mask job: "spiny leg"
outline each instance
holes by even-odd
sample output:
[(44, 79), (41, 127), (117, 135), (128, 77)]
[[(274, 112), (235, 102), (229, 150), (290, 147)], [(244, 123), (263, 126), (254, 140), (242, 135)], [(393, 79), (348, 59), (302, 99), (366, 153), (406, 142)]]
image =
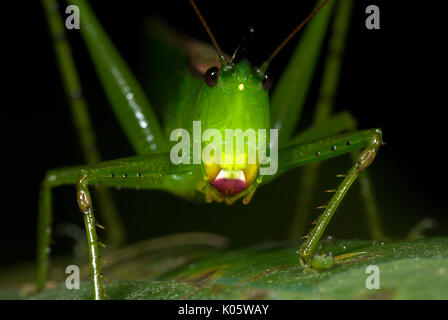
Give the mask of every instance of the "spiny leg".
[(320, 240), (326, 228), (337, 208), (353, 183), (359, 176), (363, 170), (365, 170), (371, 163), (375, 157), (378, 150), (381, 144), (382, 137), (380, 131), (377, 134), (373, 135), (369, 144), (360, 155), (357, 161), (349, 171), (344, 179), (338, 187), (333, 196), (320, 217), (319, 217), (315, 226), (307, 236), (305, 241), (300, 248), (299, 253), (301, 256), (301, 262), (305, 269), (309, 269), (312, 257), (316, 252)]
[(102, 280), (101, 268), (99, 260), (98, 240), (96, 232), (96, 224), (93, 212), (93, 205), (87, 183), (87, 172), (83, 171), (78, 181), (77, 188), (77, 198), (78, 204), (84, 216), (84, 221), (87, 235), (89, 254), (89, 261), (91, 268), (91, 287), (93, 299), (98, 300), (104, 299), (105, 292)]
[(353, 166), (337, 189), (329, 204), (326, 207), (324, 212), (319, 218), (315, 226), (307, 237), (300, 250), (301, 260), (304, 266), (309, 270), (311, 260), (318, 248), (319, 241), (323, 234), (330, 220), (346, 193), (352, 184), (360, 174), (373, 160), (382, 141), (382, 134), (380, 129), (372, 129), (343, 134), (307, 144), (301, 144), (284, 148), (279, 151), (279, 174), (288, 169), (316, 162), (327, 159), (360, 149), (365, 148)]
[(69, 167), (49, 171), (44, 179), (42, 184), (39, 201), (38, 224), (37, 253), (37, 273), (36, 290), (39, 292), (44, 288), (46, 280), (49, 264), (49, 259), (52, 225), (52, 200), (51, 189), (60, 186), (77, 184), (77, 198), (78, 204), (84, 216), (84, 220), (88, 243), (92, 280), (92, 297), (95, 299), (104, 299), (104, 288), (101, 279), (101, 270), (99, 262), (98, 243), (95, 218), (93, 213), (91, 197), (86, 182), (86, 167)]
[(96, 225), (92, 207), (92, 200), (87, 186), (97, 185), (113, 187), (170, 190), (170, 186), (181, 184), (182, 176), (186, 179), (197, 179), (194, 174), (192, 166), (176, 165), (172, 164), (169, 153), (158, 153), (150, 155), (133, 157), (103, 162), (91, 167), (80, 166), (76, 167), (63, 168), (49, 171), (43, 181), (39, 200), (37, 254), (37, 291), (41, 291), (44, 287), (48, 268), (48, 260), (50, 249), (51, 225), (52, 218), (51, 197), (51, 188), (65, 185), (77, 185), (77, 200), (84, 217), (89, 247), (90, 263), (92, 271), (91, 278), (93, 298), (98, 299), (104, 298), (105, 294), (101, 279), (101, 272), (98, 249), (98, 241), (95, 229)]
[(361, 155), (358, 160), (348, 172), (344, 179), (335, 191), (335, 194), (325, 208), (324, 212), (319, 217), (314, 228), (309, 232), (304, 243), (301, 246), (298, 252), (301, 257), (301, 263), (305, 270), (310, 270), (313, 257), (317, 253), (319, 242), (337, 208), (353, 183), (357, 179), (361, 173), (372, 161), (380, 145), (377, 141), (373, 141), (364, 151)]
[[(309, 216), (312, 209), (312, 201), (320, 167), (320, 163), (314, 163), (304, 168), (300, 182), (299, 190), (299, 194), (296, 201), (296, 210), (291, 224), (289, 236), (291, 240), (296, 240), (298, 236), (304, 233), (308, 224)], [(369, 170), (364, 170), (358, 179), (362, 200), (367, 217), (370, 235), (371, 239), (385, 239), (383, 228), (381, 223), (369, 177)], [(349, 118), (336, 116), (328, 121), (328, 128), (336, 128), (342, 131), (354, 129), (354, 120), (348, 122)], [(356, 150), (351, 152), (351, 157), (355, 162), (358, 158), (360, 153)], [(332, 123), (341, 121), (348, 121), (344, 123), (340, 122), (338, 126)], [(320, 132), (320, 126), (316, 126), (316, 132)], [(300, 138), (300, 134), (296, 139), (306, 141)], [(325, 191), (332, 193), (332, 189)], [(330, 130), (332, 134), (335, 133)]]
[[(190, 177), (191, 171), (191, 166), (176, 165), (172, 164), (169, 153), (159, 153), (146, 156), (137, 156), (129, 158), (103, 162), (92, 168), (81, 172), (77, 185), (77, 197), (79, 206), (84, 215), (84, 220), (88, 238), (89, 252), (91, 271), (91, 286), (94, 299), (103, 299), (105, 294), (102, 280), (101, 267), (99, 262), (98, 241), (96, 233), (96, 226), (92, 201), (88, 187), (90, 185), (101, 185), (118, 186), (130, 188), (161, 189), (167, 189), (167, 180), (172, 175), (177, 175), (176, 179), (178, 184), (181, 175), (187, 173)], [(113, 180), (117, 175), (118, 179)]]
[(43, 182), (40, 196), (39, 205), (37, 259), (37, 291), (41, 291), (44, 288), (48, 269), (50, 248), (52, 215), (51, 196), (51, 188), (58, 186), (77, 183), (77, 198), (78, 204), (84, 216), (84, 220), (87, 236), (92, 279), (92, 297), (95, 299), (103, 299), (105, 294), (101, 277), (101, 269), (99, 261), (98, 242), (96, 231), (96, 224), (92, 206), (92, 200), (86, 182), (87, 175), (85, 170), (81, 167), (75, 167), (71, 168), (66, 168), (55, 170), (49, 172)]
[[(315, 186), (317, 180), (320, 167), (320, 163), (314, 163), (304, 168), (301, 178), (299, 188), (299, 193), (296, 202), (296, 210), (290, 228), (289, 236), (291, 240), (295, 240), (306, 231), (309, 219), (309, 215), (312, 210), (312, 203)], [(297, 142), (297, 144), (309, 143), (328, 136), (344, 131), (352, 131), (356, 126), (356, 121), (347, 111), (330, 118), (328, 121), (323, 124), (314, 126), (308, 129), (291, 140), (291, 142)], [(372, 190), (370, 180), (368, 176), (369, 171), (367, 168), (358, 178), (362, 198), (367, 216), (370, 235), (371, 239), (385, 239), (385, 237), (377, 209), (374, 194)], [(359, 150), (351, 151), (351, 157), (355, 162), (359, 156)]]
[[(88, 165), (92, 165), (101, 161), (99, 150), (98, 152), (96, 137), (90, 119), (87, 104), (83, 96), (79, 78), (73, 58), (71, 47), (66, 37), (65, 29), (62, 18), (59, 13), (57, 1), (53, 0), (43, 0), (42, 3), (45, 11), (50, 33), (52, 34), (54, 49), (64, 87), (69, 103), (73, 121), (84, 157)], [(106, 189), (100, 188), (94, 191), (98, 202), (99, 210), (107, 227), (107, 241), (112, 244), (120, 245), (124, 241), (125, 233), (117, 210), (110, 192)]]

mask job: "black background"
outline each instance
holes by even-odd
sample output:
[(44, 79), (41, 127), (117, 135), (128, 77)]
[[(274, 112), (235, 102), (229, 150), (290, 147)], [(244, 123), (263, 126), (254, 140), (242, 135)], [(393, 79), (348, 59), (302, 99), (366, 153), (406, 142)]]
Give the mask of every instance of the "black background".
[[(394, 238), (403, 238), (412, 226), (425, 217), (433, 217), (439, 223), (432, 235), (448, 235), (448, 220), (446, 205), (446, 116), (446, 31), (443, 12), (432, 3), (420, 1), (357, 1), (355, 5), (336, 106), (337, 111), (350, 110), (359, 121), (359, 129), (382, 127), (386, 144), (371, 167), (374, 186), (387, 233)], [(11, 265), (19, 261), (28, 261), (34, 258), (38, 187), (47, 169), (83, 163), (65, 98), (40, 2), (32, 0), (5, 4), (1, 20), (2, 40), (1, 94), (2, 116), (2, 196), (0, 241), (1, 265)], [(239, 244), (257, 241), (283, 240), (293, 206), (292, 198), (297, 194), (297, 180), (301, 175), (299, 170), (258, 192), (248, 209), (239, 204), (232, 207), (214, 204), (209, 206), (190, 204), (160, 192), (113, 191), (130, 235), (129, 242), (180, 231), (209, 231), (226, 235)], [(233, 52), (249, 26), (254, 26), (256, 31), (254, 46), (258, 63), (264, 60), (281, 41), (312, 9), (312, 1), (234, 1), (198, 1), (198, 4), (224, 51)], [(142, 23), (149, 14), (158, 14), (178, 30), (207, 41), (207, 36), (187, 1), (158, 1), (91, 1), (97, 15), (121, 53), (139, 79), (144, 76), (140, 67), (144, 54), (142, 47)], [(70, 31), (69, 35), (79, 69), (84, 92), (90, 107), (103, 158), (110, 159), (132, 155), (132, 150), (120, 130), (109, 108), (78, 31)], [(356, 190), (341, 206), (342, 212), (335, 216), (329, 232), (340, 238), (367, 238), (365, 219), (360, 210), (349, 210), (351, 201), (356, 199)], [(70, 222), (82, 226), (82, 220), (76, 205), (74, 187), (64, 187), (54, 193), (55, 224)], [(365, 29), (365, 8), (370, 4), (378, 4), (381, 14), (381, 30)], [(279, 77), (296, 43), (296, 38), (273, 62), (270, 72), (274, 80)], [(322, 188), (332, 183), (329, 176), (347, 170), (349, 162), (337, 161), (324, 166)], [(310, 117), (317, 89), (315, 85), (307, 102), (303, 126)], [(61, 253), (70, 249), (70, 241), (62, 238), (55, 241), (56, 251)]]

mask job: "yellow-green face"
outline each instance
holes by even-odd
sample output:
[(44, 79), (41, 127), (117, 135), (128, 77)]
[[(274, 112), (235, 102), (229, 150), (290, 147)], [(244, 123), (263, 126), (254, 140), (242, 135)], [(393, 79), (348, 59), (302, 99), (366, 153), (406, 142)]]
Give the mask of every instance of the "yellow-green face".
[[(222, 135), (222, 146), (221, 163), (209, 162), (203, 163), (211, 185), (224, 196), (233, 196), (243, 191), (251, 185), (257, 175), (259, 167), (259, 160), (252, 158), (250, 152), (257, 148), (261, 144), (252, 145), (247, 135), (244, 141), (244, 148), (237, 150), (236, 140), (234, 139), (232, 157), (226, 150), (226, 144), (229, 148), (229, 143), (225, 141), (226, 130), (234, 130), (241, 129), (242, 133), (254, 132), (257, 138), (259, 129), (265, 129), (269, 137), (270, 116), (269, 111), (269, 97), (265, 77), (258, 70), (254, 70), (246, 59), (237, 64), (219, 69), (211, 69), (205, 74), (204, 85), (200, 93), (198, 103), (199, 118), (202, 132), (211, 129), (217, 130)], [(203, 148), (208, 143), (203, 142)]]

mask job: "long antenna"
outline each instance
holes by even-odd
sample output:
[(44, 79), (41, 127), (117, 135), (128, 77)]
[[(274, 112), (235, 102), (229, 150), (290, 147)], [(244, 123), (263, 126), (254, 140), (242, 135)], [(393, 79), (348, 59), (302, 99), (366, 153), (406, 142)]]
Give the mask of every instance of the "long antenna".
[(207, 24), (205, 20), (194, 1), (195, 0), (189, 0), (190, 3), (197, 15), (205, 29), (209, 36), (212, 42), (212, 43), (216, 50), (219, 56), (220, 60), (224, 67), (228, 63), (216, 40), (213, 34)]
[(330, 0), (325, 0), (320, 4), (301, 22), (283, 41), (274, 51), (269, 57), (262, 65), (260, 70), (264, 73), (273, 59), (294, 36), (299, 31), (321, 10)]

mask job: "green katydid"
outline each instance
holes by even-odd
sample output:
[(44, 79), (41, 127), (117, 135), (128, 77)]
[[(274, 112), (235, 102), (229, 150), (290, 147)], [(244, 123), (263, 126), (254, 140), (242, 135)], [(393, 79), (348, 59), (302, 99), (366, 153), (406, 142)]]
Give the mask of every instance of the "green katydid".
[[(374, 129), (341, 133), (353, 129), (353, 123), (345, 116), (332, 117), (294, 137), (292, 132), (300, 114), (302, 102), (297, 100), (301, 77), (311, 77), (332, 11), (333, 4), (325, 0), (295, 29), (260, 67), (252, 66), (245, 58), (238, 62), (223, 53), (193, 0), (189, 1), (210, 37), (214, 48), (179, 36), (155, 21), (152, 36), (154, 56), (151, 65), (155, 72), (164, 70), (164, 77), (155, 77), (153, 93), (148, 99), (97, 20), (86, 0), (68, 1), (78, 6), (82, 15), (81, 32), (113, 110), (138, 156), (102, 162), (95, 148), (95, 140), (68, 44), (64, 36), (63, 24), (53, 0), (43, 0), (66, 90), (69, 95), (76, 125), (87, 161), (87, 165), (50, 170), (43, 180), (39, 202), (38, 257), (37, 286), (39, 291), (45, 285), (51, 229), (51, 188), (71, 184), (77, 186), (77, 200), (84, 217), (89, 249), (93, 298), (102, 299), (105, 295), (100, 266), (93, 204), (89, 189), (93, 185), (130, 188), (165, 190), (186, 199), (191, 199), (201, 193), (206, 202), (216, 201), (231, 204), (240, 199), (247, 205), (259, 186), (270, 181), (289, 169), (317, 162), (351, 152), (356, 155), (355, 163), (347, 173), (299, 250), (300, 262), (306, 271), (321, 264), (331, 266), (331, 262), (320, 263), (319, 242), (331, 218), (352, 184), (372, 162), (382, 142), (382, 130)], [(278, 173), (264, 177), (260, 174), (263, 164), (257, 159), (256, 163), (243, 162), (237, 166), (205, 163), (193, 164), (173, 164), (169, 150), (174, 144), (169, 134), (176, 128), (183, 128), (193, 134), (193, 121), (201, 121), (203, 129), (216, 129), (221, 132), (227, 129), (279, 129), (278, 146)], [(298, 46), (287, 69), (270, 97), (269, 93), (270, 81), (266, 74), (270, 62), (295, 34), (310, 21), (303, 37), (315, 38), (314, 46), (306, 48)], [(114, 210), (108, 203), (109, 194), (104, 190), (97, 193), (99, 205), (113, 214), (108, 221), (115, 221)], [(158, 121), (151, 106), (161, 101), (170, 101), (163, 106), (163, 125)], [(338, 13), (346, 16), (351, 7), (351, 1), (341, 1), (338, 5)], [(293, 68), (308, 65), (298, 77)], [(272, 145), (268, 145), (268, 153), (273, 151)], [(164, 56), (171, 57), (168, 63)], [(354, 153), (362, 148), (362, 153)]]

